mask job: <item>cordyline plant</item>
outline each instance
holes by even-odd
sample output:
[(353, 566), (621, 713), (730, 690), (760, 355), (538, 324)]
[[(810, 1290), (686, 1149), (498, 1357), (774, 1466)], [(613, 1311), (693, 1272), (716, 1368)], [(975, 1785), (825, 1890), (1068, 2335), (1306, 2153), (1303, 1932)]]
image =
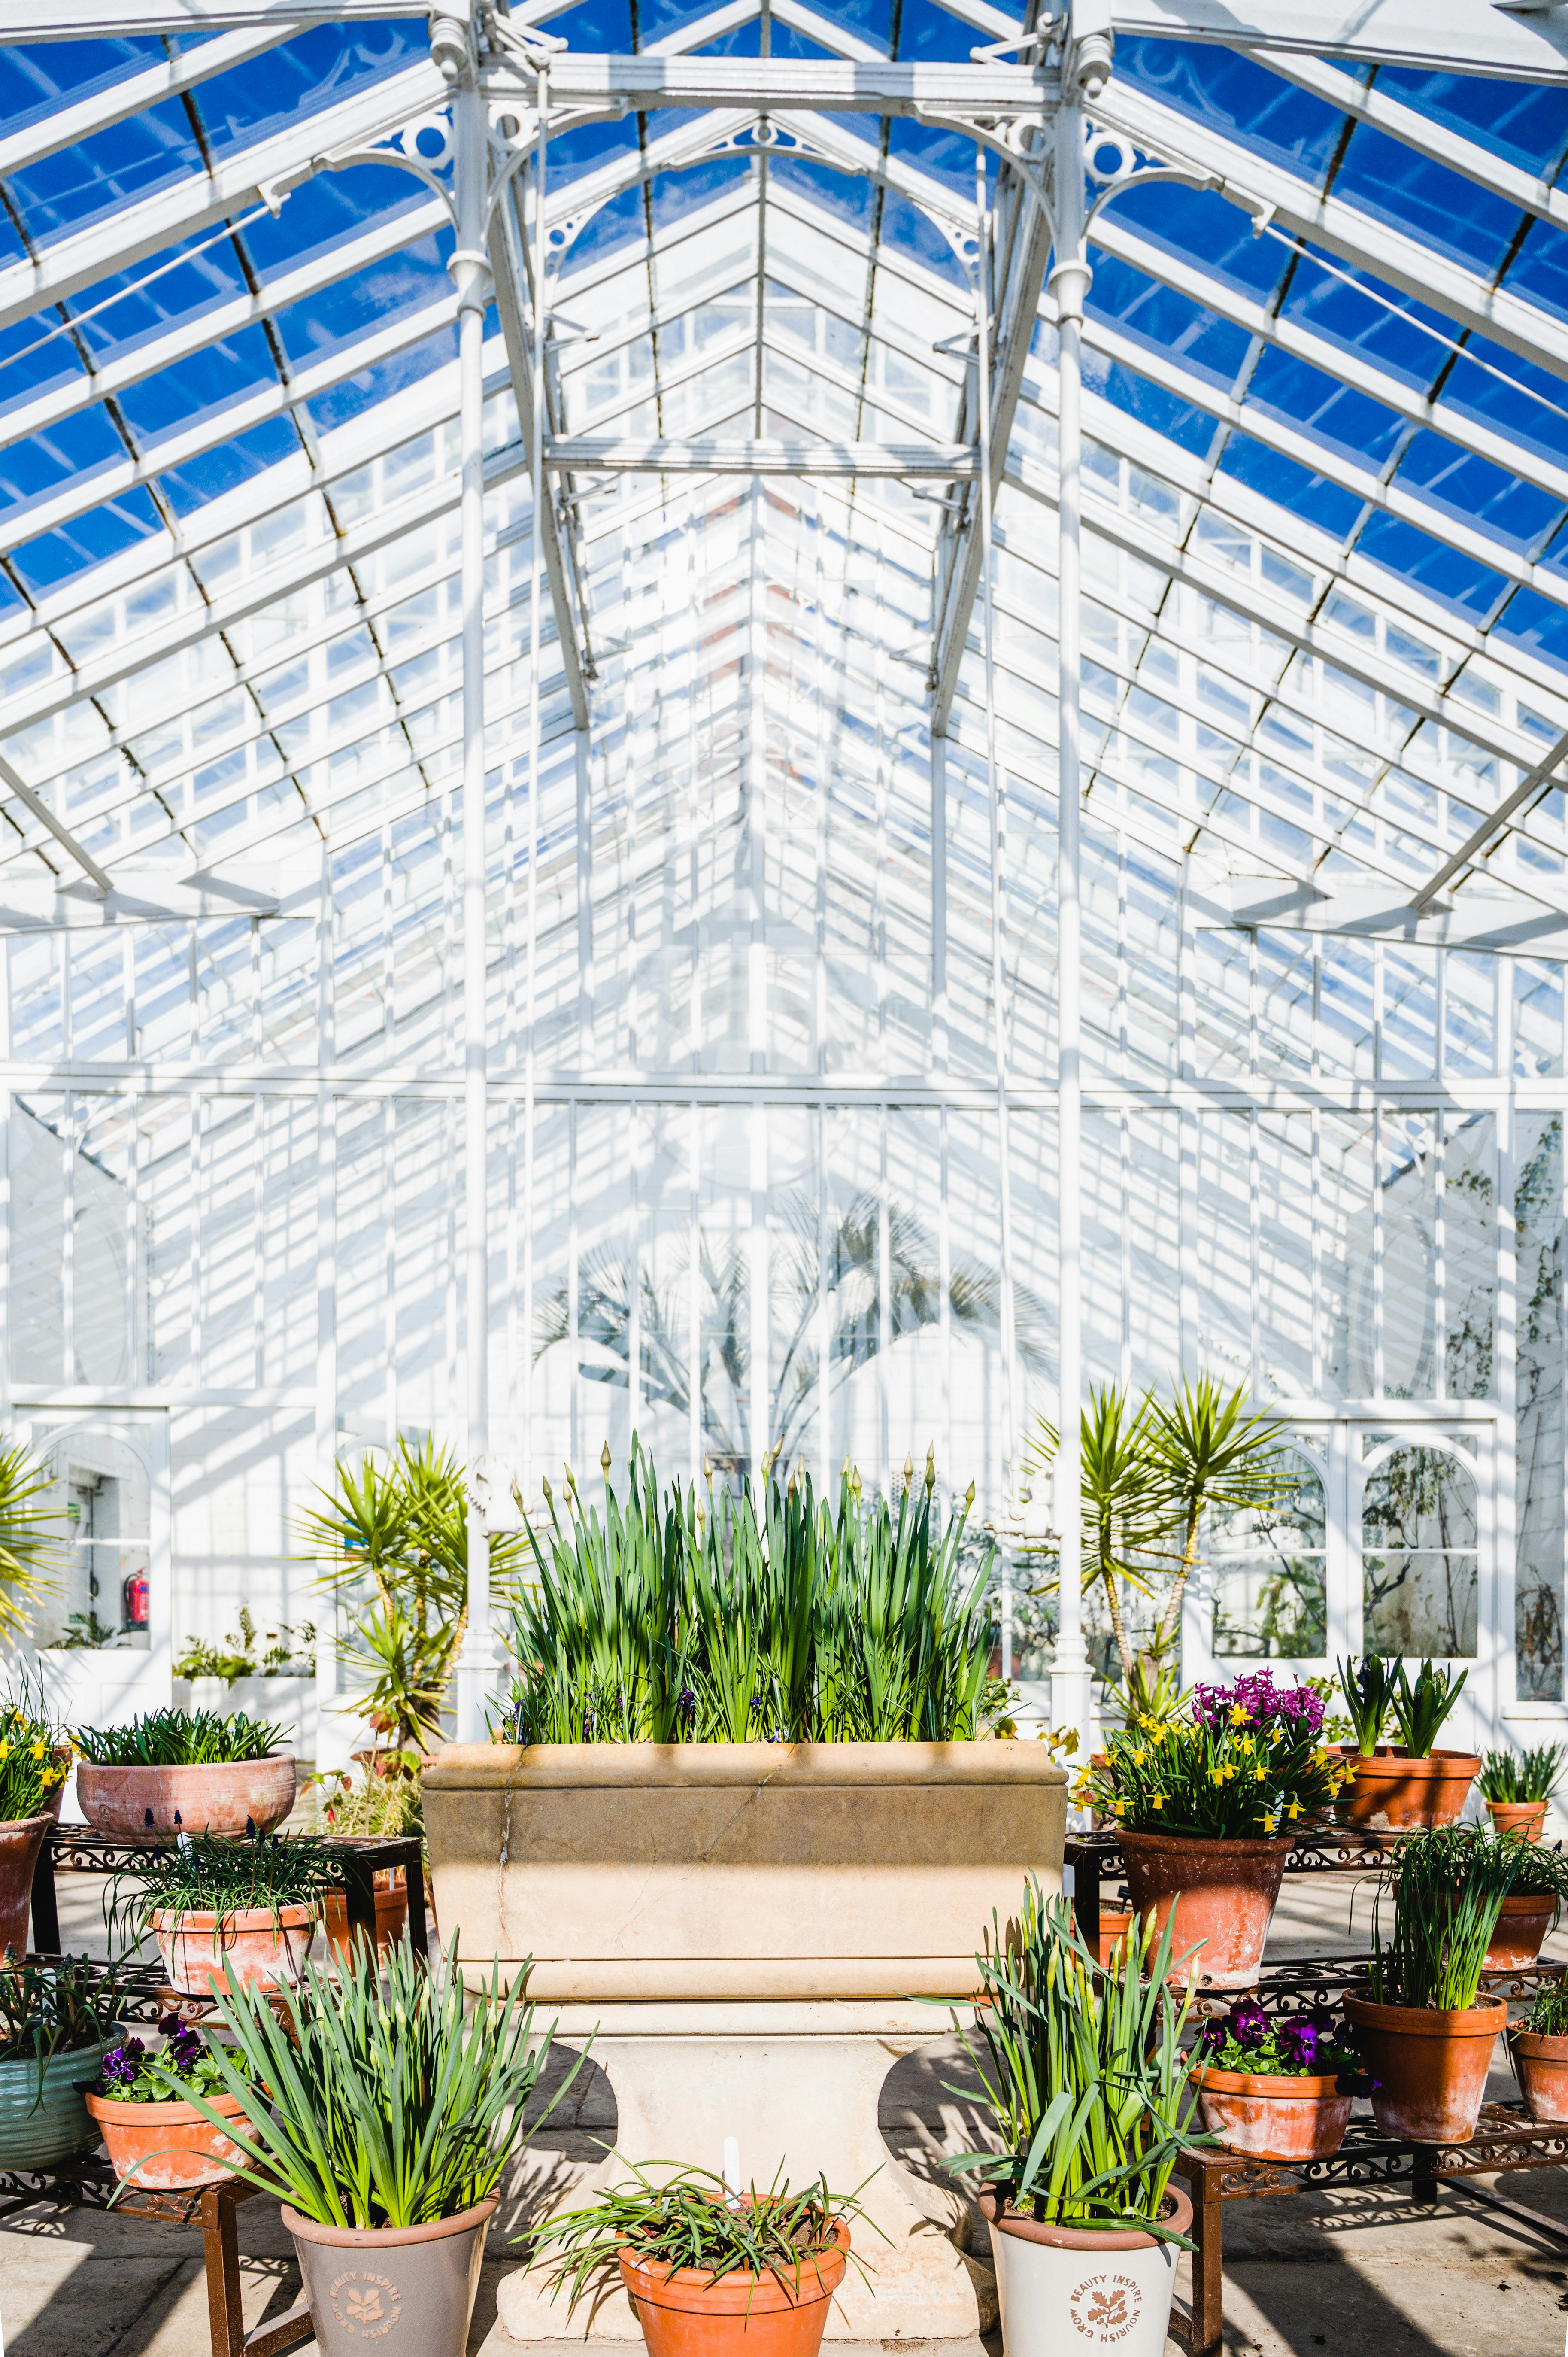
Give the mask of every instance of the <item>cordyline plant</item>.
[[(1017, 1925), (1004, 1937), (993, 1917), (993, 1943), (976, 1958), (983, 1982), (975, 2015), (984, 2055), (954, 2022), (994, 2124), (1001, 2149), (960, 2155), (944, 2165), (983, 2178), (1022, 2214), (1044, 2222), (1097, 2231), (1136, 2230), (1191, 2248), (1163, 2217), (1174, 2162), (1183, 2152), (1215, 2140), (1191, 2130), (1198, 2096), (1181, 2040), (1191, 1996), (1173, 1991), (1172, 1924), (1157, 1939), (1136, 1916), (1104, 1969), (1090, 1956), (1065, 1899), (1045, 1897), (1031, 1877)], [(954, 2085), (949, 2092), (972, 2101), (972, 2090)]]
[(41, 1501), (56, 1486), (48, 1468), (19, 1443), (0, 1447), (0, 1640), (15, 1640), (27, 1632), (30, 1609), (59, 1584), (52, 1575), (63, 1557), (61, 1534), (57, 1513)]
[(543, 1544), (531, 1529), (538, 1577), (525, 1586), (513, 1617), (520, 1673), (501, 1732), (521, 1742), (970, 1739), (980, 1731), (988, 1696), (990, 1618), (984, 1598), (990, 1557), (966, 1580), (960, 1561), (969, 1502), (944, 1523), (934, 1497), (934, 1467), (917, 1495), (910, 1466), (898, 1501), (863, 1498), (857, 1476), (843, 1476), (835, 1510), (817, 1499), (808, 1476), (781, 1482), (769, 1466), (759, 1512), (750, 1490), (705, 1498), (672, 1486), (661, 1499), (651, 1463), (634, 1440), (625, 1503), (606, 1480), (603, 1514), (569, 1480), (563, 1502), (546, 1489), (551, 1524)]
[[(209, 2044), (227, 2093), (240, 2101), (240, 2120), (218, 2114), (201, 2090), (167, 2073), (169, 2096), (188, 2101), (233, 2140), (242, 2157), (224, 2164), (247, 2185), (285, 2201), (304, 2218), (332, 2227), (414, 2227), (458, 2216), (493, 2193), (524, 2134), (524, 2112), (548, 2060), (551, 2032), (534, 2043), (533, 2009), (524, 1999), (527, 1965), (505, 1986), (496, 1968), (487, 1988), (465, 1992), (454, 1936), (447, 1953), (426, 1972), (405, 1938), (379, 1958), (373, 1947), (360, 1949), (330, 1976), (310, 1962), (298, 1986), (268, 1993), (239, 1981), (227, 1957), (224, 1984), (213, 1990), (219, 2018), (232, 2041)], [(547, 2110), (567, 2091), (580, 2061), (566, 2077)]]
[(1322, 1815), (1351, 1774), (1321, 1739), (1324, 1708), (1321, 1697), (1305, 1684), (1279, 1689), (1266, 1669), (1223, 1686), (1199, 1685), (1194, 1690), (1190, 1716), (1110, 1733), (1105, 1739), (1107, 1766), (1082, 1778), (1074, 1797), (1101, 1808), (1125, 1831), (1222, 1839), (1259, 1839), (1282, 1834)]

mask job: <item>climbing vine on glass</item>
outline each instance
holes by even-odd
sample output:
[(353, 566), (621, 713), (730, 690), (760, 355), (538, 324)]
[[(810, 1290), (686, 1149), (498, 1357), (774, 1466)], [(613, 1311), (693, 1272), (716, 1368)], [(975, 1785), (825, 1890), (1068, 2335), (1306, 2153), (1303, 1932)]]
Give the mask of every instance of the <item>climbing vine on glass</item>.
[(1139, 1725), (1106, 1738), (1106, 1768), (1083, 1778), (1075, 1797), (1111, 1813), (1124, 1831), (1221, 1839), (1256, 1839), (1287, 1832), (1324, 1814), (1351, 1774), (1322, 1739), (1324, 1701), (1305, 1684), (1278, 1688), (1265, 1670), (1226, 1685), (1198, 1685), (1193, 1692), (1189, 1716)]

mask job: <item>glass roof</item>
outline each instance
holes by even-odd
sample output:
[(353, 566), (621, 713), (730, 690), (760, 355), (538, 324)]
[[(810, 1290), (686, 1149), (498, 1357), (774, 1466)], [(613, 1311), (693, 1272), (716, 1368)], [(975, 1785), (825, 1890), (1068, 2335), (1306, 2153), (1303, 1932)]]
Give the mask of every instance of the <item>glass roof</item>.
[[(1568, 90), (1123, 38), (1095, 123), (1084, 402), (1085, 808), (1153, 854), (1258, 896), (1305, 887), (1402, 902), (1506, 806), (1458, 893), (1512, 900), (1522, 921), (1568, 913), (1563, 798), (1550, 760), (1568, 722)], [(445, 207), (405, 171), (374, 163), (308, 174), (309, 160), (431, 105), (424, 21), (0, 47), (0, 754), (12, 774), (0, 850), (0, 901), (79, 878), (70, 843), (129, 891), (202, 875), (265, 885), (303, 913), (328, 860), (346, 906), (361, 846), (418, 843), (399, 872), (411, 912), (450, 859), (460, 743), (456, 301)], [(703, 471), (638, 473), (586, 464), (553, 477), (590, 666), (592, 789), (621, 904), (657, 897), (673, 842), (716, 864), (748, 798), (768, 798), (771, 947), (815, 940), (824, 829), (879, 828), (876, 974), (864, 985), (882, 1071), (921, 1067), (929, 1039), (899, 1043), (900, 917), (928, 888), (933, 560), (953, 480)], [(900, 117), (798, 117), (767, 146), (746, 110), (585, 124), (550, 140), (551, 433), (569, 437), (966, 444), (975, 146), (952, 130)], [(999, 750), (1009, 785), (1008, 922), (1020, 950), (1015, 1052), (1030, 1064), (1027, 950), (1046, 948), (1056, 779), (1056, 343), (1046, 296), (1008, 444), (993, 565)], [(544, 667), (539, 926), (560, 947), (559, 1019), (573, 1020), (574, 717), (553, 610), (530, 617), (532, 502), (506, 350), (493, 307), (487, 324), (488, 718), (493, 822), (519, 813), (533, 643)], [(612, 1), (530, 12), (574, 51), (964, 60), (1018, 28), (987, 0), (696, 12)], [(981, 998), (990, 913), (979, 605), (950, 724), (950, 914)], [(680, 1068), (694, 1047), (621, 1013), (584, 1050), (602, 1069)], [(272, 1051), (284, 1054), (317, 947), (303, 923), (294, 953), (280, 936)], [(381, 953), (344, 930), (341, 1008)]]

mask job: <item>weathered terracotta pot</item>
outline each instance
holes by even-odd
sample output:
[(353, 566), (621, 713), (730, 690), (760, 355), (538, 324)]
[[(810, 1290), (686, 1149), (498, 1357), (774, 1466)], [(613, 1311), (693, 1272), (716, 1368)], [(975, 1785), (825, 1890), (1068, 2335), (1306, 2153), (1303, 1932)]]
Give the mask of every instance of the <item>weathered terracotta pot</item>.
[(319, 2225), (284, 2204), (281, 2216), (294, 2239), (320, 2357), (362, 2357), (366, 2343), (373, 2343), (379, 2357), (464, 2357), (488, 2233), (499, 2197), (492, 2197), (453, 2218), (408, 2228), (351, 2229)]
[(1337, 2075), (1242, 2074), (1206, 2065), (1194, 2074), (1199, 2090), (1199, 2109), (1204, 2129), (1218, 2136), (1226, 2148), (1257, 2158), (1292, 2162), (1327, 2158), (1338, 2151), (1348, 2124), (1351, 2098), (1339, 2093)]
[[(375, 1935), (378, 1953), (384, 1956), (392, 1945), (402, 1937), (407, 1921), (408, 1901), (404, 1871), (400, 1868), (376, 1874), (374, 1882)], [(333, 1953), (346, 1960), (349, 1951), (349, 1927), (347, 1898), (341, 1891), (329, 1890), (324, 1894), (324, 1927)]]
[(27, 1952), (31, 1893), (35, 1870), (45, 1837), (55, 1821), (49, 1813), (30, 1818), (0, 1823), (0, 1957), (9, 1947), (19, 1957)]
[(97, 1766), (82, 1759), (77, 1768), (77, 1796), (87, 1824), (102, 1832), (124, 1835), (156, 1832), (241, 1835), (250, 1823), (257, 1832), (268, 1832), (285, 1818), (295, 1803), (297, 1767), (293, 1754), (272, 1754), (260, 1760), (168, 1767)]
[[(1138, 2231), (1101, 2233), (1042, 2223), (1001, 2209), (994, 2193), (982, 2193), (979, 2203), (990, 2227), (1006, 2357), (1064, 2357), (1068, 2350), (1114, 2348), (1120, 2357), (1165, 2357), (1178, 2247)], [(1173, 2183), (1167, 2190), (1164, 2224), (1184, 2236), (1189, 2233), (1193, 2215), (1188, 2197)]]
[(1497, 2036), (1507, 2027), (1507, 2005), (1502, 1999), (1484, 1999), (1472, 2008), (1446, 2011), (1381, 2005), (1351, 1996), (1345, 1998), (1346, 2015), (1358, 2033), (1358, 2045), (1365, 2069), (1377, 2084), (1371, 2098), (1377, 2126), (1387, 2136), (1421, 2143), (1466, 2143), (1474, 2133)]
[(1534, 1964), (1553, 1920), (1557, 1903), (1552, 1894), (1515, 1893), (1504, 1898), (1498, 1925), (1486, 1952), (1484, 1970), (1520, 1969)]
[(619, 2255), (619, 2273), (644, 2334), (650, 2357), (818, 2357), (833, 2295), (844, 2276), (850, 2236), (842, 2222), (836, 2225), (837, 2247), (801, 2262), (799, 2279), (738, 2272), (711, 2282), (705, 2269), (674, 2268), (667, 2263), (639, 2259), (624, 2246)]
[(1496, 1832), (1500, 1835), (1518, 1833), (1533, 1843), (1542, 1839), (1548, 1803), (1545, 1800), (1530, 1802), (1508, 1803), (1487, 1801), (1485, 1805)]
[(1337, 1806), (1344, 1823), (1369, 1831), (1410, 1831), (1457, 1824), (1471, 1785), (1482, 1764), (1476, 1755), (1440, 1749), (1424, 1758), (1380, 1746), (1371, 1758), (1348, 1751), (1344, 1755), (1355, 1772), (1352, 1782), (1341, 1791)]
[[(98, 2128), (118, 2178), (142, 2189), (166, 2190), (218, 2183), (231, 2172), (221, 2164), (242, 2158), (237, 2146), (188, 2102), (139, 2103), (103, 2098), (90, 2092), (85, 2096), (86, 2108)], [(243, 2118), (243, 2107), (236, 2098), (219, 2093), (209, 2097), (212, 2108), (231, 2120)]]
[(1098, 1947), (1098, 1961), (1102, 1966), (1110, 1964), (1112, 1946), (1119, 1943), (1124, 1944), (1133, 1919), (1132, 1911), (1102, 1907), (1101, 1910)]
[(220, 1917), (211, 1910), (149, 1914), (147, 1926), (154, 1932), (169, 1984), (181, 1994), (204, 1996), (225, 1986), (225, 1958), (231, 1963), (238, 1981), (267, 1990), (299, 1983), (318, 1913), (313, 1905), (290, 1905), (274, 1911), (269, 1909), (240, 1910)]
[(1217, 1989), (1251, 1986), (1262, 1959), (1269, 1923), (1294, 1839), (1289, 1836), (1241, 1841), (1122, 1832), (1121, 1843), (1133, 1909), (1141, 1915), (1155, 1915), (1157, 1937), (1174, 1914), (1173, 1960), (1179, 1978), (1192, 1973)]
[(1528, 2114), (1534, 2122), (1568, 2123), (1568, 2036), (1548, 2036), (1517, 2028), (1509, 2030), (1508, 2040), (1514, 2069)]

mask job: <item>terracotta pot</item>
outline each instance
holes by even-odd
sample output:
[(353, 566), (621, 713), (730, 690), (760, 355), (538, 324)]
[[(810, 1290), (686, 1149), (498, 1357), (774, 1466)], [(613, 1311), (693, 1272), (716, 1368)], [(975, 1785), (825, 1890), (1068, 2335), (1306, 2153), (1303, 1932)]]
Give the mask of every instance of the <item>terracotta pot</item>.
[(294, 1805), (296, 1788), (295, 1759), (293, 1754), (272, 1754), (260, 1760), (168, 1767), (99, 1766), (81, 1760), (77, 1771), (78, 1800), (88, 1824), (100, 1831), (123, 1835), (158, 1832), (241, 1835), (251, 1823), (258, 1832), (268, 1832), (285, 1818)]
[(1556, 1910), (1556, 1900), (1551, 1894), (1516, 1893), (1504, 1898), (1498, 1925), (1486, 1952), (1484, 1970), (1522, 1969), (1535, 1963)]
[[(374, 1876), (375, 1937), (378, 1953), (384, 1956), (392, 1945), (402, 1937), (406, 1925), (408, 1903), (404, 1871), (400, 1868)], [(344, 1960), (349, 1953), (349, 1931), (347, 1898), (341, 1891), (329, 1890), (324, 1894), (324, 1926), (332, 1952)]]
[(492, 2197), (453, 2218), (408, 2228), (352, 2229), (323, 2226), (284, 2205), (281, 2215), (295, 2242), (320, 2357), (364, 2357), (365, 2344), (373, 2343), (378, 2357), (464, 2357), (487, 2235), (499, 2197)]
[(1098, 1950), (1098, 1961), (1103, 1967), (1111, 1962), (1111, 1950), (1113, 1944), (1125, 1942), (1133, 1919), (1132, 1910), (1101, 1909)]
[(1351, 1996), (1344, 1999), (1347, 2016), (1356, 2031), (1364, 2068), (1378, 2084), (1371, 2097), (1376, 2124), (1385, 2136), (1419, 2143), (1466, 2143), (1473, 2136), (1497, 2036), (1507, 2025), (1507, 2005), (1502, 1999), (1484, 1999), (1469, 2009), (1445, 2011), (1382, 2005)]
[(1293, 2162), (1330, 2158), (1338, 2151), (1348, 2124), (1351, 2098), (1339, 2093), (1337, 2075), (1286, 2075), (1242, 2073), (1205, 2065), (1196, 2072), (1202, 2125), (1229, 2149), (1257, 2158)]
[(1539, 1842), (1542, 1839), (1548, 1803), (1544, 1799), (1540, 1801), (1509, 1803), (1487, 1801), (1485, 1804), (1495, 1830), (1500, 1835), (1520, 1832), (1528, 1841)]
[(1372, 1758), (1348, 1752), (1346, 1756), (1355, 1770), (1353, 1781), (1342, 1790), (1337, 1803), (1343, 1822), (1370, 1831), (1411, 1831), (1458, 1824), (1469, 1789), (1482, 1764), (1476, 1755), (1440, 1749), (1424, 1758), (1380, 1746)]
[(846, 2226), (835, 2222), (836, 2247), (800, 2263), (799, 2284), (789, 2272), (782, 2279), (739, 2271), (712, 2282), (705, 2269), (671, 2267), (668, 2263), (639, 2258), (624, 2246), (618, 2255), (621, 2278), (642, 2329), (650, 2357), (818, 2357), (833, 2295), (843, 2278), (850, 2239)]
[(1173, 1978), (1194, 1972), (1209, 1986), (1224, 1989), (1250, 1987), (1262, 1960), (1269, 1922), (1294, 1842), (1293, 1836), (1241, 1841), (1122, 1832), (1121, 1843), (1133, 1909), (1142, 1915), (1155, 1914), (1157, 1937), (1174, 1913)]
[(18, 1958), (27, 1952), (31, 1894), (34, 1874), (45, 1837), (55, 1821), (46, 1813), (28, 1819), (0, 1822), (0, 1956), (12, 1948)]
[(1509, 2029), (1508, 2039), (1514, 2069), (1528, 2114), (1534, 2122), (1568, 2123), (1568, 2036), (1548, 2036), (1518, 2028)]
[[(141, 2189), (168, 2190), (220, 2182), (230, 2172), (221, 2163), (240, 2160), (239, 2147), (188, 2102), (141, 2103), (103, 2098), (90, 2092), (85, 2096), (87, 2111), (98, 2127), (117, 2177)], [(231, 2120), (243, 2118), (243, 2107), (235, 2097), (217, 2093), (209, 2098), (213, 2109)]]
[[(991, 2231), (1005, 2357), (1064, 2357), (1069, 2350), (1114, 2348), (1120, 2357), (1165, 2357), (1178, 2251), (1176, 2245), (1139, 2232), (1097, 2232), (1040, 2223), (1001, 2207), (989, 2190), (979, 2199)], [(1184, 2236), (1190, 2232), (1193, 2209), (1186, 2194), (1171, 2184), (1162, 2223)]]
[(237, 1980), (267, 1990), (299, 1983), (318, 1913), (314, 1905), (290, 1905), (278, 1909), (242, 1910), (221, 1916), (210, 1910), (149, 1914), (147, 1926), (154, 1932), (170, 1986), (183, 1995), (204, 1996), (226, 1986), (224, 1959), (231, 1961)]

